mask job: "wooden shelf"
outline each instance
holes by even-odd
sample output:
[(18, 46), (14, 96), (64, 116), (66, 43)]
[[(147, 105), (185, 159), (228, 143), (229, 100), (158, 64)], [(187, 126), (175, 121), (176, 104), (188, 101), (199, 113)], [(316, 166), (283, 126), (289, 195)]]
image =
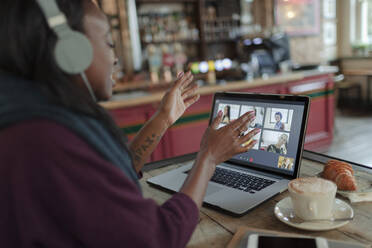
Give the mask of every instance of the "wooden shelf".
[(219, 40), (206, 40), (205, 42), (209, 44), (218, 43), (234, 43), (237, 41), (233, 39), (221, 39)]
[(200, 40), (175, 40), (171, 41), (159, 41), (149, 42), (141, 41), (142, 45), (159, 44), (169, 44), (174, 43), (191, 44), (196, 44), (200, 43)]
[(136, 0), (136, 3), (194, 3), (198, 2), (198, 0)]
[[(193, 19), (195, 22), (195, 28), (199, 30), (198, 40), (192, 40), (190, 39), (174, 41), (160, 41), (146, 42), (143, 36), (141, 36), (141, 44), (143, 48), (150, 44), (158, 45), (165, 44), (181, 43), (183, 45), (190, 48), (197, 48), (192, 50), (193, 54), (192, 56), (196, 59), (201, 61), (215, 56), (215, 53), (218, 53), (220, 48), (225, 55), (231, 57), (237, 56), (235, 50), (232, 46), (236, 44), (236, 39), (230, 39), (228, 35), (223, 36), (219, 39), (213, 40), (207, 40), (207, 38), (216, 37), (214, 36), (209, 36), (208, 30), (206, 30), (209, 21), (206, 16), (207, 11), (206, 8), (208, 6), (208, 2), (217, 2), (222, 4), (226, 1), (214, 0), (136, 0), (137, 7), (141, 7), (141, 4), (146, 4), (155, 3), (160, 5), (162, 4), (166, 5), (172, 3), (187, 4), (192, 5), (192, 11), (188, 14), (194, 17)], [(228, 16), (217, 16), (215, 20), (218, 24), (224, 21), (229, 21), (234, 22), (229, 26), (235, 26), (235, 23), (232, 17)], [(156, 8), (152, 11), (157, 12)], [(241, 24), (237, 23), (236, 25), (238, 26)], [(228, 30), (225, 31), (228, 33)]]

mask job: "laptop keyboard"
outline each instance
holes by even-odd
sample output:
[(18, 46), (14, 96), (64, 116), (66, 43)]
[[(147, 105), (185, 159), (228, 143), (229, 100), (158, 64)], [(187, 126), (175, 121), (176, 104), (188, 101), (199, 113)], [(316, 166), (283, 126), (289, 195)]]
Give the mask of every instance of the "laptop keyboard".
[(270, 180), (235, 171), (221, 168), (217, 167), (211, 181), (220, 184), (250, 193), (254, 193), (261, 190), (276, 182), (271, 180)]

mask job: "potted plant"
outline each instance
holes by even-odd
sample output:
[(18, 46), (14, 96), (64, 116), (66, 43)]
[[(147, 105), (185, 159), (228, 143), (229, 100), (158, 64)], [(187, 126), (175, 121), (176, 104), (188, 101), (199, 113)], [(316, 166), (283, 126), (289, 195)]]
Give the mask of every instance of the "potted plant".
[(357, 42), (353, 44), (352, 45), (353, 55), (356, 56), (368, 56), (370, 45), (370, 44), (362, 42)]

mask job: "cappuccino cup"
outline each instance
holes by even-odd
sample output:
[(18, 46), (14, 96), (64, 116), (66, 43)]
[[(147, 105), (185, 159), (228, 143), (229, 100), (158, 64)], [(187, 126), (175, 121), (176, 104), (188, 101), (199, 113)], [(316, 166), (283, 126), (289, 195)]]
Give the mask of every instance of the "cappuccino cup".
[(305, 220), (328, 219), (333, 217), (332, 212), (337, 188), (336, 184), (331, 181), (316, 177), (310, 177), (308, 178), (298, 178), (290, 181), (288, 185), (288, 189), (292, 203), (295, 215)]

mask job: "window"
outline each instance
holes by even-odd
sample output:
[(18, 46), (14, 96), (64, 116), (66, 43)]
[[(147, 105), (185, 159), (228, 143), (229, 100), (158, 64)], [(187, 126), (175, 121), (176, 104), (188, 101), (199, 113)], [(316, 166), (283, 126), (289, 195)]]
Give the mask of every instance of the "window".
[(368, 17), (368, 34), (369, 42), (372, 43), (372, 13), (371, 15), (372, 11), (372, 0), (368, 0), (368, 14), (369, 12)]
[(350, 39), (352, 43), (363, 44), (372, 43), (372, 17), (370, 14), (372, 10), (372, 0), (350, 0), (349, 4), (350, 10)]

